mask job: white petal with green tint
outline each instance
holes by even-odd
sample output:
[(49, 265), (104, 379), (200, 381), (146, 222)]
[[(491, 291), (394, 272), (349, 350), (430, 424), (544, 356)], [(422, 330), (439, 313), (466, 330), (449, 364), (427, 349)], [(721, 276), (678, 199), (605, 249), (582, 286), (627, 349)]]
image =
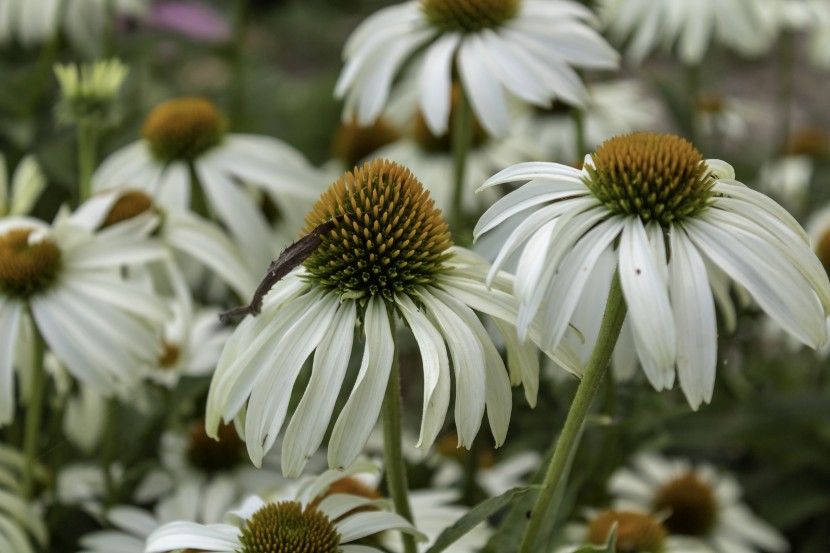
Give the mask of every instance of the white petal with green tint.
[(0, 427), (4, 426), (13, 420), (15, 407), (14, 362), (15, 364), (14, 354), (19, 332), (20, 322), (23, 306), (21, 302), (0, 296)]
[(384, 512), (360, 512), (335, 523), (336, 528), (343, 542), (349, 542), (377, 533), (388, 530), (397, 530), (411, 534), (419, 538), (423, 538), (422, 534), (415, 529), (406, 519), (394, 513)]
[(233, 553), (239, 550), (240, 546), (239, 537), (242, 533), (238, 528), (225, 524), (203, 525), (190, 522), (172, 522), (160, 528), (148, 537), (145, 553), (161, 553), (174, 550), (189, 549), (204, 551), (227, 553)]
[(341, 469), (347, 467), (355, 461), (362, 451), (367, 440), (377, 421), (383, 400), (393, 360), (395, 349), (388, 316), (384, 300), (373, 296), (367, 304), (364, 324), (366, 339), (362, 364), (351, 394), (335, 424), (329, 444), (328, 460), (331, 467)]

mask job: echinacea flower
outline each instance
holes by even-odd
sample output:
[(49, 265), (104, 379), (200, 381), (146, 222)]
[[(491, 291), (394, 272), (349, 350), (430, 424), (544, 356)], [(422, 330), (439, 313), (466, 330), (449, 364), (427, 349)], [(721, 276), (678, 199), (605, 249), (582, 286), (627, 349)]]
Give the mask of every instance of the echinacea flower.
[(98, 190), (125, 187), (145, 191), (159, 204), (171, 210), (192, 210), (204, 216), (210, 211), (223, 223), (244, 253), (250, 269), (258, 274), (266, 267), (278, 250), (268, 239), (270, 230), (264, 215), (241, 184), (254, 186), (266, 193), (279, 208), (283, 216), (299, 225), (297, 202), (303, 207), (312, 203), (316, 192), (316, 172), (297, 151), (276, 139), (265, 136), (226, 133), (226, 120), (212, 102), (199, 98), (179, 98), (162, 103), (151, 112), (144, 123), (142, 140), (126, 146), (108, 157), (93, 175), (93, 189)]
[(740, 501), (741, 489), (734, 479), (708, 465), (693, 466), (690, 462), (680, 459), (668, 459), (652, 454), (641, 454), (633, 459), (633, 468), (622, 468), (611, 477), (610, 490), (620, 508), (633, 508), (664, 515), (663, 525), (673, 534), (694, 537), (709, 545), (716, 553), (751, 552), (757, 551), (780, 552), (789, 550), (787, 543), (778, 531), (752, 513), (748, 507)]
[(533, 105), (548, 106), (555, 96), (573, 105), (582, 105), (585, 94), (583, 83), (574, 68), (607, 69), (617, 67), (618, 55), (592, 27), (594, 15), (588, 8), (568, 0), (549, 2), (542, 0), (413, 0), (376, 12), (356, 29), (344, 47), (345, 66), (335, 88), (336, 97), (345, 97), (344, 120), (355, 118), (359, 124), (367, 125), (377, 118), (387, 101), (394, 78), (409, 60), (419, 64), (417, 83), (421, 108), (431, 132), (439, 136), (447, 130), (450, 108), (450, 93), (453, 70), (455, 67), (475, 115), (489, 134), (501, 137), (509, 128), (507, 97), (514, 97)]
[(619, 44), (627, 41), (626, 55), (638, 64), (657, 47), (676, 47), (679, 59), (686, 65), (697, 65), (703, 60), (712, 42), (723, 44), (743, 55), (759, 55), (771, 46), (776, 37), (776, 31), (764, 15), (761, 3), (756, 0), (701, 0), (694, 2), (671, 0), (601, 0), (597, 10), (607, 26), (610, 37)]
[(598, 552), (608, 550), (603, 547), (608, 543), (613, 529), (615, 537), (613, 550), (628, 553), (716, 553), (699, 540), (672, 535), (658, 516), (653, 516), (640, 510), (615, 509), (590, 513), (587, 524), (573, 524), (566, 526), (565, 531), (570, 543), (557, 549), (555, 553), (577, 553), (586, 551), (585, 546), (593, 546)]
[(383, 550), (369, 545), (350, 543), (388, 531), (397, 531), (422, 536), (413, 526), (402, 517), (386, 510), (389, 502), (381, 499), (372, 499), (348, 493), (335, 493), (325, 497), (325, 491), (331, 483), (343, 477), (343, 473), (328, 471), (301, 488), (299, 494), (265, 500), (257, 496), (248, 497), (240, 508), (229, 513), (238, 523), (202, 525), (184, 521), (170, 523), (153, 532), (147, 540), (145, 553), (156, 553), (184, 549), (228, 553), (255, 553), (262, 551), (261, 544), (268, 543), (271, 551), (313, 551), (317, 553), (378, 553)]
[[(817, 257), (811, 252), (807, 235), (791, 215), (772, 200), (736, 181), (732, 167), (720, 160), (705, 160), (689, 142), (675, 136), (638, 133), (608, 139), (594, 154), (586, 156), (583, 170), (557, 164), (529, 163), (512, 166), (489, 179), (483, 187), (512, 182), (530, 181), (492, 206), (479, 221), (474, 234), (480, 236), (510, 216), (536, 206), (542, 206), (517, 227), (507, 239), (490, 272), (494, 272), (524, 243), (513, 290), (520, 303), (518, 331), (524, 337), (538, 313), (545, 333), (541, 343), (548, 350), (560, 342), (577, 309), (578, 301), (604, 253), (612, 252), (622, 288), (638, 358), (651, 384), (658, 390), (673, 387), (676, 372), (690, 405), (695, 408), (712, 397), (717, 357), (717, 327), (713, 295), (720, 286), (712, 271), (720, 270), (746, 289), (762, 309), (801, 342), (816, 348), (827, 340), (825, 322), (830, 306), (830, 283)], [(601, 294), (591, 294), (594, 303), (605, 301)]]
[(52, 226), (32, 218), (12, 217), (0, 220), (0, 334), (4, 339), (0, 355), (0, 425), (9, 422), (14, 414), (15, 396), (13, 369), (20, 364), (20, 370), (32, 370), (34, 342), (33, 324), (49, 349), (74, 377), (104, 394), (111, 394), (119, 388), (134, 382), (137, 376), (135, 369), (143, 363), (157, 359), (162, 352), (158, 332), (168, 313), (166, 306), (155, 294), (121, 278), (122, 268), (164, 259), (168, 252), (148, 239), (145, 221), (137, 220), (135, 225), (121, 229), (92, 233), (72, 223), (68, 217), (60, 216)]
[(207, 431), (214, 435), (221, 419), (229, 421), (244, 414), (244, 432), (250, 457), (257, 466), (275, 442), (285, 422), (292, 389), (308, 356), (315, 353), (309, 383), (288, 425), (283, 445), (283, 473), (298, 475), (308, 457), (318, 448), (326, 432), (350, 359), (357, 323), (365, 342), (361, 367), (354, 387), (331, 432), (328, 454), (330, 467), (348, 467), (358, 456), (377, 421), (395, 353), (394, 329), (399, 317), (410, 327), (420, 349), (424, 373), (424, 404), (419, 447), (428, 448), (442, 427), (450, 399), (450, 365), (455, 375), (455, 418), (460, 444), (468, 448), (478, 431), (485, 408), (497, 445), (505, 440), (511, 409), (510, 379), (500, 355), (475, 311), (490, 315), (506, 337), (512, 366), (530, 382), (538, 382), (538, 362), (532, 344), (519, 345), (511, 325), (515, 320), (516, 308), (508, 292), (486, 289), (483, 282), (488, 266), (471, 252), (453, 247), (445, 220), (422, 184), (404, 167), (385, 160), (377, 160), (345, 174), (323, 194), (307, 217), (306, 233), (328, 222), (334, 229), (319, 236), (322, 241), (311, 256), (272, 288), (262, 303), (261, 314), (244, 319), (227, 343), (210, 386), (207, 408)]

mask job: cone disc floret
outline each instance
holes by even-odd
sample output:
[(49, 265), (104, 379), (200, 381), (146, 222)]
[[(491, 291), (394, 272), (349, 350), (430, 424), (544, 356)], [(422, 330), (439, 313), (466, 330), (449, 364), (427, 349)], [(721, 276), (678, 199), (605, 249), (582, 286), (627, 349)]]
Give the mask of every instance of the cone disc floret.
[(589, 542), (596, 545), (604, 545), (607, 541), (612, 528), (616, 522), (617, 527), (616, 536), (616, 552), (621, 553), (660, 553), (664, 551), (667, 532), (664, 526), (651, 516), (641, 513), (626, 511), (607, 510), (598, 514), (589, 524), (588, 534)]
[(142, 191), (136, 190), (131, 190), (122, 194), (110, 209), (102, 224), (102, 228), (108, 227), (123, 221), (128, 220), (148, 211), (153, 208), (153, 202), (152, 198)]
[(434, 26), (443, 31), (475, 32), (486, 28), (495, 29), (516, 16), (520, 8), (521, 0), (422, 0), (421, 7), (428, 21)]
[(61, 252), (57, 246), (52, 240), (45, 238), (35, 241), (30, 240), (33, 229), (14, 229), (0, 236), (0, 289), (5, 294), (27, 298), (48, 288), (56, 279), (60, 271), (61, 259)]
[(204, 419), (193, 424), (189, 432), (187, 454), (189, 462), (194, 466), (209, 473), (231, 469), (240, 463), (244, 458), (244, 444), (231, 424), (220, 425), (217, 431), (219, 440), (215, 440), (206, 434)]
[(703, 481), (693, 473), (688, 473), (663, 485), (658, 492), (655, 502), (655, 510), (666, 510), (669, 514), (664, 524), (673, 533), (687, 535), (702, 536), (707, 534), (714, 526), (717, 518), (717, 504), (712, 487)]
[(226, 126), (224, 118), (212, 102), (201, 98), (179, 98), (162, 103), (151, 112), (145, 121), (142, 132), (153, 154), (162, 161), (167, 162), (178, 160), (192, 160), (221, 142), (224, 135)]
[(311, 281), (335, 291), (344, 299), (368, 298), (377, 294), (392, 302), (394, 294), (405, 293), (414, 295), (414, 286), (433, 284), (436, 276), (445, 269), (444, 262), (448, 256), (447, 250), (452, 244), (448, 227), (441, 212), (422, 185), (407, 168), (386, 160), (376, 160), (345, 174), (323, 193), (307, 217), (304, 233), (308, 233), (324, 222), (335, 220), (334, 229), (323, 236), (321, 244), (305, 263)]
[(612, 138), (604, 142), (591, 157), (594, 165), (586, 164), (587, 177), (585, 183), (595, 197), (613, 212), (625, 215), (638, 215), (644, 222), (655, 221), (666, 227), (673, 222), (694, 215), (706, 207), (713, 194), (714, 177), (710, 173), (700, 153), (691, 143), (675, 135), (647, 133), (633, 133)]
[(249, 519), (239, 539), (242, 546), (240, 553), (335, 553), (339, 551), (340, 537), (334, 525), (326, 515), (309, 505), (304, 508), (300, 503), (288, 501), (276, 504), (271, 503), (264, 506)]

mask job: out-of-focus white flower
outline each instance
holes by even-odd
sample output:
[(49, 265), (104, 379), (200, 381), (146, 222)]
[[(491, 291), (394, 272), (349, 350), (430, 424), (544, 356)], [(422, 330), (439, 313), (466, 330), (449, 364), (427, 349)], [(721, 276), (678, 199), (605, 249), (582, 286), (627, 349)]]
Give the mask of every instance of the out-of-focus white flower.
[(46, 179), (38, 163), (33, 155), (28, 155), (20, 160), (9, 183), (8, 172), (5, 157), (0, 153), (0, 216), (19, 216), (28, 214), (34, 206), (41, 194), (46, 184)]
[(143, 140), (128, 145), (109, 156), (93, 174), (93, 189), (100, 190), (125, 187), (145, 191), (157, 203), (172, 212), (194, 211), (202, 215), (213, 214), (224, 224), (244, 255), (248, 269), (252, 274), (261, 275), (278, 253), (281, 244), (275, 244), (269, 239), (271, 230), (265, 217), (256, 202), (241, 184), (254, 186), (261, 193), (266, 193), (295, 231), (301, 224), (303, 214), (326, 184), (319, 174), (296, 150), (276, 139), (266, 136), (225, 133), (225, 119), (210, 101), (198, 98), (180, 98), (162, 103), (147, 117), (143, 129)]
[(21, 497), (21, 480), (25, 461), (23, 455), (13, 448), (0, 444), (0, 551), (12, 553), (34, 553), (45, 548), (48, 541), (48, 534), (46, 526), (38, 510), (30, 503)]
[(574, 68), (611, 69), (618, 65), (618, 55), (592, 27), (595, 15), (582, 5), (566, 0), (547, 2), (542, 0), (454, 1), (419, 0), (388, 7), (372, 15), (356, 29), (344, 47), (345, 66), (336, 85), (335, 95), (345, 98), (344, 119), (367, 125), (376, 119), (386, 104), (394, 78), (411, 58), (417, 66), (417, 85), (420, 107), (430, 131), (439, 136), (448, 130), (453, 67), (457, 69), (465, 93), (477, 118), (490, 135), (502, 136), (509, 130), (510, 122), (506, 100), (508, 95), (544, 108), (556, 97), (570, 104), (582, 105), (585, 97), (584, 85)]
[(775, 529), (752, 513), (748, 507), (740, 501), (741, 489), (734, 479), (708, 465), (693, 466), (689, 461), (681, 459), (669, 459), (653, 454), (641, 454), (632, 461), (633, 468), (622, 468), (613, 475), (609, 484), (611, 493), (616, 499), (617, 508), (624, 509), (632, 508), (653, 513), (664, 513), (666, 517), (663, 523), (672, 534), (691, 536), (704, 541), (718, 553), (749, 552), (757, 551), (782, 552), (789, 550), (786, 540)]
[(73, 376), (103, 394), (109, 395), (136, 382), (136, 369), (144, 362), (155, 360), (162, 352), (159, 337), (160, 326), (168, 314), (167, 307), (158, 296), (122, 278), (121, 269), (164, 259), (168, 252), (148, 238), (148, 220), (139, 217), (128, 227), (92, 233), (72, 223), (71, 218), (61, 214), (52, 226), (31, 218), (13, 217), (0, 220), (0, 334), (4, 341), (0, 353), (0, 424), (11, 422), (15, 404), (14, 368), (18, 366), (24, 371), (33, 370), (35, 344), (30, 325), (34, 325), (48, 347)]
[(759, 104), (746, 99), (714, 94), (703, 94), (696, 101), (695, 125), (703, 136), (719, 137), (731, 139), (743, 139), (750, 133), (751, 123), (768, 115), (768, 107)]
[(744, 55), (757, 55), (766, 51), (774, 42), (776, 31), (764, 16), (758, 0), (698, 0), (693, 2), (673, 0), (600, 0), (598, 11), (608, 27), (609, 35), (618, 43), (627, 42), (626, 55), (639, 64), (657, 47), (668, 49), (676, 46), (677, 55), (684, 64), (695, 65), (702, 61), (712, 42), (722, 44)]
[(51, 39), (59, 30), (63, 30), (73, 47), (88, 55), (94, 55), (102, 49), (102, 40), (107, 27), (113, 23), (108, 19), (110, 15), (123, 15), (140, 18), (145, 12), (149, 3), (147, 0), (5, 0), (0, 5), (0, 44), (6, 43), (16, 40), (25, 46), (30, 47), (43, 43)]

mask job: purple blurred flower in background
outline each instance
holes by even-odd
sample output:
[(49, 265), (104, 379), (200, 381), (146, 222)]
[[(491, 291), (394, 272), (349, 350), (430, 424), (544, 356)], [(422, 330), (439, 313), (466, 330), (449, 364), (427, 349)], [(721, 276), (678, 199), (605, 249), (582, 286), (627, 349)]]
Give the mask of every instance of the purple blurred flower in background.
[(170, 1), (161, 1), (154, 3), (147, 19), (147, 25), (154, 28), (168, 30), (198, 40), (219, 43), (229, 40), (231, 33), (230, 25), (226, 18), (212, 7), (206, 4), (198, 2)]

